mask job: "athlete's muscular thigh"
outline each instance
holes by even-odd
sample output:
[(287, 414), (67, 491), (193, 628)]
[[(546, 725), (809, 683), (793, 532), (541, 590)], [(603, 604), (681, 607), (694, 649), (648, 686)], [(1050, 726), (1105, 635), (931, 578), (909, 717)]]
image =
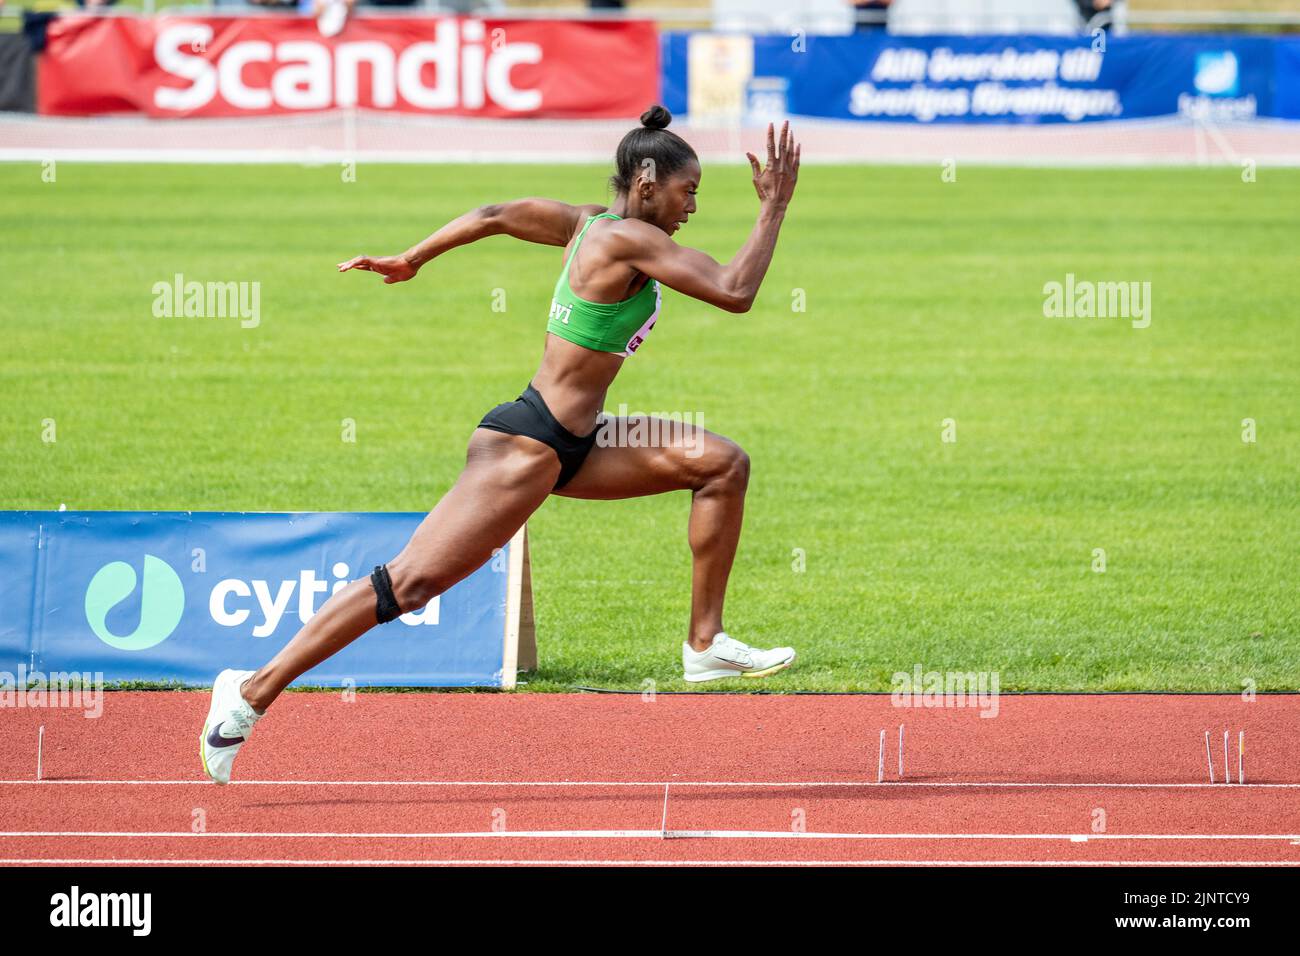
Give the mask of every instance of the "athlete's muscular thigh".
[(452, 487), (419, 526), (402, 552), (388, 564), (399, 606), (408, 609), (446, 590), (487, 561), (494, 549), (502, 547), (550, 493), (561, 469), (553, 449), (530, 438), (477, 429), (470, 441), (466, 467)]
[(605, 426), (603, 434), (613, 441), (627, 439), (623, 444), (596, 444), (575, 476), (555, 494), (567, 497), (589, 499), (615, 499), (646, 496), (678, 490), (699, 488), (715, 476), (748, 460), (739, 446), (728, 438), (697, 427), (682, 429), (681, 424), (658, 419), (656, 429), (645, 428), (640, 437), (658, 435), (657, 444), (638, 443), (637, 418), (620, 418)]

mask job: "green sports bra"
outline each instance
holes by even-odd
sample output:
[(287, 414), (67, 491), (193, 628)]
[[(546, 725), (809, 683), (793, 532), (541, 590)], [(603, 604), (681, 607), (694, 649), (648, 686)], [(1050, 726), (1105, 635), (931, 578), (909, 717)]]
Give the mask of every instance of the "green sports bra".
[(660, 309), (661, 293), (657, 280), (649, 279), (641, 290), (629, 298), (615, 303), (595, 303), (580, 298), (574, 294), (569, 284), (569, 268), (590, 225), (597, 219), (622, 219), (617, 215), (606, 213), (589, 217), (577, 239), (555, 287), (546, 331), (576, 344), (597, 351), (619, 353), (626, 358), (636, 351), (654, 326)]

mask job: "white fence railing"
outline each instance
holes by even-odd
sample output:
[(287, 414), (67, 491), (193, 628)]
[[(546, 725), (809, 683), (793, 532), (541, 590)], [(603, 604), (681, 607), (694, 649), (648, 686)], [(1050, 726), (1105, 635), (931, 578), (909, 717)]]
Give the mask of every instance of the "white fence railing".
[[(429, 116), (351, 109), (267, 117), (175, 120), (135, 116), (75, 118), (0, 113), (0, 160), (180, 163), (278, 163), (304, 165), (461, 162), (606, 164), (629, 124), (627, 120), (515, 120)], [(1074, 124), (1020, 124), (1010, 126), (863, 122), (799, 118), (794, 121), (807, 163), (983, 164), (1062, 167), (1079, 166), (1300, 166), (1300, 122), (1269, 120), (1224, 124), (1181, 117)], [(745, 151), (761, 148), (763, 129), (738, 125), (694, 125), (688, 120), (673, 126), (691, 143), (704, 162), (746, 165)]]

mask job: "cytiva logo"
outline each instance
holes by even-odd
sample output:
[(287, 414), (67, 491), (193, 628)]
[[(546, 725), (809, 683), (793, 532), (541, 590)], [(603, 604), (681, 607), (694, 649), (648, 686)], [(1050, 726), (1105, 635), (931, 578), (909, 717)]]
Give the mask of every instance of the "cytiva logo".
[(185, 596), (184, 586), (175, 571), (168, 563), (153, 555), (147, 553), (144, 557), (138, 625), (130, 634), (120, 635), (110, 630), (107, 621), (109, 613), (135, 591), (137, 583), (136, 569), (124, 561), (115, 561), (101, 567), (92, 578), (85, 593), (85, 614), (91, 629), (102, 642), (119, 650), (138, 651), (153, 647), (169, 637), (178, 625), (184, 612)]
[[(253, 622), (252, 637), (268, 637), (275, 633), (293, 603), (298, 623), (305, 624), (317, 613), (317, 596), (336, 593), (348, 584), (349, 566), (339, 561), (332, 568), (334, 583), (318, 577), (314, 569), (302, 569), (296, 577), (280, 580), (227, 578), (218, 582), (210, 592), (209, 613), (218, 625), (234, 628)], [(434, 597), (426, 607), (400, 615), (399, 620), (408, 625), (438, 625), (441, 597)]]
[[(433, 38), (398, 46), (387, 40), (329, 41), (319, 37), (278, 42), (248, 39), (213, 47), (214, 27), (204, 23), (181, 23), (161, 31), (154, 45), (154, 60), (167, 75), (187, 81), (185, 86), (161, 86), (154, 91), (154, 103), (161, 110), (187, 112), (201, 109), (218, 97), (239, 110), (314, 110), (362, 105), (379, 109), (394, 108), (399, 97), (412, 107), (425, 110), (478, 109), (489, 103), (514, 113), (539, 109), (543, 97), (539, 89), (517, 89), (510, 76), (515, 65), (540, 63), (543, 47), (531, 42), (506, 42), (503, 30), (494, 30), (491, 42), (486, 44), (483, 21), (447, 18), (436, 21)], [(363, 76), (369, 89), (362, 90)]]
[[(147, 650), (168, 638), (177, 629), (185, 610), (185, 588), (173, 567), (156, 555), (144, 555), (139, 622), (132, 632), (122, 636), (111, 631), (107, 622), (110, 612), (135, 592), (138, 579), (134, 567), (123, 560), (104, 565), (91, 580), (85, 594), (86, 617), (94, 634), (104, 643), (123, 651)], [(291, 577), (282, 579), (229, 577), (221, 579), (210, 590), (207, 605), (212, 620), (223, 627), (237, 628), (251, 625), (251, 637), (271, 637), (288, 617), (304, 625), (315, 615), (324, 599), (348, 585), (350, 570), (345, 562), (336, 562), (331, 568), (333, 579), (319, 577), (315, 569), (300, 569)], [(399, 615), (398, 620), (409, 626), (439, 624), (441, 597), (435, 597), (425, 607)]]

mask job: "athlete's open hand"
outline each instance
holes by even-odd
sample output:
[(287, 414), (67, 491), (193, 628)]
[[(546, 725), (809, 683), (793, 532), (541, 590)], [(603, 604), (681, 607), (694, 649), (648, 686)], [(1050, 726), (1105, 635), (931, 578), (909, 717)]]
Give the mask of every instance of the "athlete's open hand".
[(383, 275), (386, 284), (408, 281), (416, 275), (417, 269), (403, 256), (374, 257), (359, 256), (338, 265), (339, 272), (355, 269), (374, 272)]
[(767, 162), (765, 168), (761, 168), (758, 159), (751, 153), (746, 153), (753, 171), (753, 182), (761, 203), (782, 209), (787, 205), (792, 196), (796, 184), (800, 162), (800, 147), (790, 134), (788, 121), (783, 124), (778, 148), (773, 124), (769, 123), (767, 139)]

